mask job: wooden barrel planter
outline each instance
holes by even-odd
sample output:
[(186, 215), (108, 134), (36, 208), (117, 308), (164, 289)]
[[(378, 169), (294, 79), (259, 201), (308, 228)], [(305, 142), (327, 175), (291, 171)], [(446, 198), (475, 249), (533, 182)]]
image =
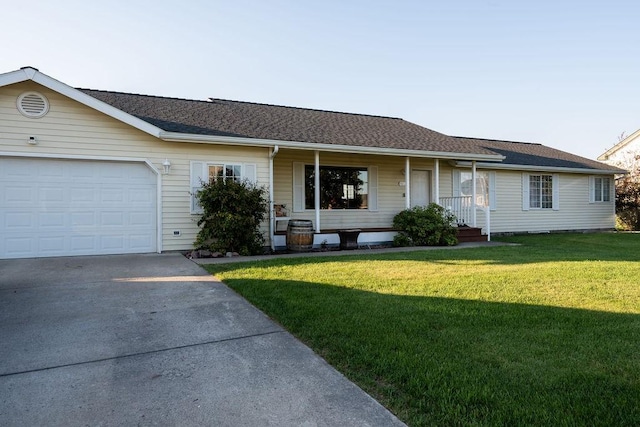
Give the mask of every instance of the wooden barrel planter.
[(312, 221), (308, 220), (294, 220), (296, 219), (288, 221), (286, 241), (288, 251), (297, 252), (307, 252), (312, 250), (313, 246), (314, 230)]

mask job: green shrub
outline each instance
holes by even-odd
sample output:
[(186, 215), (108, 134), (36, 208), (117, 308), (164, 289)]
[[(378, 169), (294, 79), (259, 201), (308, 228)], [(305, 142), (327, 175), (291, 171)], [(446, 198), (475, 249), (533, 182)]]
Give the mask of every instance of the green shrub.
[(616, 228), (620, 230), (640, 230), (640, 180), (637, 174), (631, 174), (618, 179), (616, 182)]
[(264, 238), (260, 230), (260, 224), (265, 220), (268, 210), (267, 194), (265, 189), (252, 184), (247, 181), (239, 182), (229, 179), (218, 179), (204, 185), (197, 193), (198, 200), (203, 209), (203, 214), (197, 225), (201, 227), (195, 242), (196, 249), (207, 249), (214, 252), (237, 252), (242, 255), (251, 255), (263, 253)]
[(393, 220), (393, 227), (400, 231), (394, 239), (394, 246), (449, 246), (458, 244), (457, 235), (457, 228), (452, 225), (456, 220), (455, 216), (437, 204), (433, 203), (426, 207), (416, 207), (402, 211), (395, 216)]

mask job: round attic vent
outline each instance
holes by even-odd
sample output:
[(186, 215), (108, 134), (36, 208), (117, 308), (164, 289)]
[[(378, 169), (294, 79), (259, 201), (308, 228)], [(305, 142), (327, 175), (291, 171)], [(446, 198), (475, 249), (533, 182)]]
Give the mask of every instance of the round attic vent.
[(17, 106), (20, 113), (29, 118), (40, 118), (47, 114), (49, 107), (49, 103), (46, 97), (37, 92), (25, 92), (18, 97), (17, 102)]

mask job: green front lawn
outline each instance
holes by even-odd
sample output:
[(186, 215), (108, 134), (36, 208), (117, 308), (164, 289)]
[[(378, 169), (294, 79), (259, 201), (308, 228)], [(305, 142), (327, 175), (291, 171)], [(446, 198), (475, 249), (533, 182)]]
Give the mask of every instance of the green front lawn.
[(630, 425), (640, 424), (640, 234), (566, 234), (515, 237), (501, 240), (523, 244), (509, 246), (336, 257), (270, 260), (261, 262), (208, 266), (209, 270), (315, 350), (329, 362), (410, 425)]

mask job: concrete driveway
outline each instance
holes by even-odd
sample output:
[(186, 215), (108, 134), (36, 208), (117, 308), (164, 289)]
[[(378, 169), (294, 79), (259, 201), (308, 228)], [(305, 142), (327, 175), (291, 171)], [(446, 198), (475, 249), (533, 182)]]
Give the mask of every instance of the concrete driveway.
[(178, 254), (155, 254), (16, 260), (0, 260), (0, 426), (66, 425), (100, 425), (323, 426), (389, 426), (404, 425), (373, 399), (336, 371), (309, 349), (224, 285), (216, 281), (197, 265)]

